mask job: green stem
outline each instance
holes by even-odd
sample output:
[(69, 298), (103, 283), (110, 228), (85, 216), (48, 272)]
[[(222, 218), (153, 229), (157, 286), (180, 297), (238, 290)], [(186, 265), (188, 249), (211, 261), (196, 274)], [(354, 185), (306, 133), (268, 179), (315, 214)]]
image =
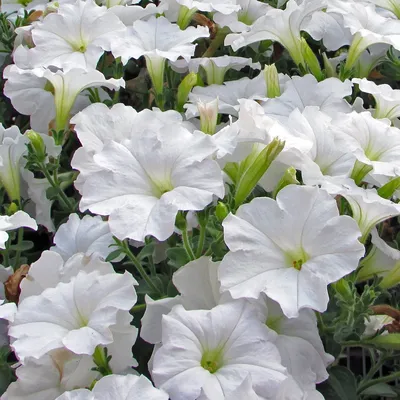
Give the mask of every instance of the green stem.
[(74, 213), (76, 206), (72, 205), (69, 199), (53, 177), (49, 172), (46, 165), (44, 163), (40, 163), (39, 166), (41, 170), (52, 187), (56, 189), (57, 191), (57, 196), (61, 205), (63, 205), (63, 208), (71, 213)]
[(182, 233), (183, 245), (190, 260), (195, 260), (196, 258), (196, 257), (192, 249), (188, 235), (187, 229), (186, 226), (185, 227), (182, 231)]
[(219, 29), (215, 37), (211, 42), (209, 46), (202, 56), (203, 57), (212, 57), (218, 49), (224, 42), (225, 38), (229, 32), (229, 29), (223, 28), (224, 29)]
[(141, 304), (137, 305), (131, 308), (130, 312), (133, 313), (138, 313), (144, 310), (145, 310), (147, 305), (145, 304)]
[(206, 234), (206, 226), (200, 224), (200, 229), (199, 240), (197, 249), (196, 254), (196, 258), (200, 258), (202, 254), (204, 247), (205, 240)]
[(142, 278), (153, 291), (160, 295), (164, 295), (163, 294), (157, 286), (153, 283), (151, 279), (147, 274), (140, 262), (132, 252), (129, 247), (127, 241), (120, 241), (116, 239), (118, 244), (122, 247), (124, 252), (130, 260), (135, 267)]
[(208, 256), (212, 255), (213, 251), (212, 248), (213, 246), (222, 242), (224, 238), (224, 235), (222, 231), (219, 236), (211, 243), (208, 249), (205, 253), (205, 254), (203, 255)]
[(366, 383), (370, 381), (373, 377), (379, 370), (383, 365), (386, 360), (386, 357), (382, 355), (381, 355), (377, 362), (371, 367), (367, 374), (361, 381), (359, 385), (359, 387), (363, 386)]
[(21, 243), (23, 239), (24, 229), (25, 228), (21, 227), (18, 229), (17, 244), (18, 247), (17, 247), (15, 259), (14, 266), (14, 270), (18, 269), (20, 260), (21, 252), (19, 248), (19, 246)]
[(112, 375), (113, 373), (112, 369), (110, 368), (104, 348), (98, 345), (95, 349), (93, 356), (93, 360), (95, 363), (99, 368), (99, 370), (103, 376)]
[(357, 390), (357, 394), (361, 394), (362, 392), (368, 388), (377, 384), (382, 383), (390, 382), (397, 379), (398, 378), (400, 378), (400, 370), (396, 372), (389, 375), (374, 379), (371, 380), (362, 385), (359, 386)]

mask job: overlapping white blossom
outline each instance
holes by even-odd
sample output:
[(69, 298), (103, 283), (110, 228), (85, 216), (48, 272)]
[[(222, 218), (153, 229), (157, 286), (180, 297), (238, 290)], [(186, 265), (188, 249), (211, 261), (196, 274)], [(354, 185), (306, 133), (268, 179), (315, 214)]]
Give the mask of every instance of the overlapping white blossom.
[(109, 246), (114, 243), (114, 241), (107, 221), (103, 221), (99, 215), (94, 217), (86, 215), (81, 220), (77, 214), (71, 214), (66, 223), (61, 225), (57, 231), (53, 240), (55, 245), (50, 249), (60, 254), (65, 261), (77, 253), (83, 253), (88, 260), (93, 256), (99, 256), (106, 260), (109, 253), (114, 249)]
[[(177, 305), (169, 315), (163, 317), (162, 330), (162, 346), (155, 352), (151, 373), (156, 386), (166, 391), (173, 400), (184, 400), (197, 399), (202, 391), (204, 396), (211, 396), (215, 399), (223, 399), (225, 391), (234, 391), (250, 374), (254, 391), (261, 397), (269, 397), (278, 391), (280, 385), (287, 377), (285, 368), (280, 364), (279, 352), (271, 340), (271, 332), (264, 324), (260, 322), (254, 309), (244, 301), (239, 301), (220, 305), (209, 311), (203, 310), (186, 311), (181, 305)], [(175, 340), (179, 337), (179, 343)], [(233, 381), (232, 376), (236, 377)]]
[[(360, 232), (354, 220), (346, 216), (340, 216), (335, 201), (324, 191), (317, 188), (289, 185), (279, 192), (276, 201), (268, 198), (257, 198), (248, 204), (241, 206), (235, 215), (229, 215), (224, 221), (224, 239), (230, 251), (222, 260), (219, 272), (222, 290), (228, 290), (233, 298), (257, 298), (262, 292), (279, 303), (285, 315), (290, 318), (297, 317), (301, 308), (312, 308), (321, 312), (325, 311), (329, 299), (327, 289), (328, 284), (337, 280), (355, 270), (359, 260), (364, 255), (364, 248), (358, 240)], [(343, 234), (339, 239), (335, 233), (338, 228)], [(303, 212), (297, 213), (300, 208)]]
[[(72, 4), (61, 4), (56, 13), (51, 13), (45, 17), (43, 21), (36, 24), (32, 30), (32, 39), (35, 46), (22, 56), (29, 59), (30, 68), (54, 66), (61, 68), (66, 72), (71, 69), (95, 70), (98, 61), (103, 53), (111, 50), (110, 46), (112, 41), (122, 34), (125, 28), (117, 16), (107, 11), (106, 7), (100, 7), (92, 0), (78, 0)], [(17, 55), (13, 61), (19, 66), (19, 59)]]
[[(121, 143), (114, 140), (108, 140), (103, 148), (92, 157), (96, 170), (88, 174), (80, 190), (82, 195), (80, 206), (81, 210), (88, 209), (96, 214), (109, 215), (110, 231), (120, 239), (128, 238), (141, 241), (149, 234), (160, 240), (166, 240), (173, 232), (177, 211), (201, 210), (212, 201), (213, 196), (224, 197), (224, 189), (221, 171), (217, 163), (209, 158), (216, 150), (213, 140), (209, 136), (197, 131), (192, 134), (181, 125), (165, 124), (158, 128), (147, 127), (135, 133)], [(73, 166), (81, 171), (81, 162), (74, 157)]]

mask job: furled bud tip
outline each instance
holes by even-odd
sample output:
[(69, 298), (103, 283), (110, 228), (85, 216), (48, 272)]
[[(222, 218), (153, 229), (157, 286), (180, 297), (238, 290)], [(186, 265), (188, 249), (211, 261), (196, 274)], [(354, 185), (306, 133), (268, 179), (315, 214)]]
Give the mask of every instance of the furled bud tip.
[(332, 77), (338, 77), (338, 75), (334, 66), (327, 56), (326, 53), (323, 53), (322, 55), (324, 67), (325, 75), (327, 78)]
[(276, 138), (264, 148), (241, 176), (242, 177), (238, 177), (239, 181), (235, 196), (235, 207), (239, 207), (247, 198), (275, 159), (281, 152), (285, 146), (285, 142)]
[(318, 59), (304, 38), (302, 38), (301, 41), (301, 49), (303, 57), (310, 71), (315, 77), (318, 81), (324, 80), (324, 76), (321, 69)]
[(267, 91), (266, 95), (268, 98), (272, 98), (279, 97), (281, 94), (278, 72), (276, 67), (275, 64), (271, 64), (273, 65), (266, 65), (264, 69), (264, 78), (266, 83)]
[(200, 127), (201, 131), (207, 134), (211, 135), (215, 134), (218, 116), (218, 96), (216, 99), (209, 102), (204, 102), (200, 101), (196, 104), (200, 114)]
[(19, 209), (19, 208), (16, 203), (12, 202), (11, 203), (7, 209), (7, 215), (10, 216), (16, 213)]
[(296, 174), (297, 172), (294, 167), (289, 167), (285, 172), (275, 188), (273, 192), (273, 198), (277, 198), (276, 197), (280, 190), (281, 190), (285, 187), (291, 184), (295, 184), (297, 185), (301, 183), (297, 180)]
[(346, 301), (353, 301), (354, 296), (350, 286), (349, 282), (343, 278), (332, 284), (337, 294), (338, 294)]
[(44, 161), (44, 160), (46, 156), (46, 148), (43, 139), (40, 134), (32, 130), (28, 130), (25, 134), (30, 141), (30, 143), (36, 155), (40, 161)]
[(177, 110), (180, 112), (184, 112), (183, 105), (187, 102), (188, 96), (193, 87), (197, 84), (198, 80), (198, 76), (196, 73), (192, 72), (185, 76), (185, 77), (179, 85), (177, 95)]
[(229, 209), (228, 208), (224, 203), (220, 202), (219, 201), (216, 207), (216, 216), (219, 222), (221, 222), (226, 218), (229, 213)]

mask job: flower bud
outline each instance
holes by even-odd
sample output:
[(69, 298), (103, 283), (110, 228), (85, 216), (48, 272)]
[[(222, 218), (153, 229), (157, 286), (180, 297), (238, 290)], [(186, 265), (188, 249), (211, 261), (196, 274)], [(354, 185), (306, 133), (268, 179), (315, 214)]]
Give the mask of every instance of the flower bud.
[(28, 138), (33, 149), (35, 154), (40, 162), (44, 161), (46, 157), (46, 148), (43, 139), (40, 134), (39, 134), (33, 130), (27, 130), (25, 134)]
[(8, 208), (7, 211), (7, 215), (10, 216), (16, 213), (19, 209), (16, 203), (12, 202), (11, 203)]
[(235, 200), (235, 207), (239, 207), (246, 199), (248, 197), (259, 181), (268, 169), (271, 164), (284, 148), (285, 142), (276, 138), (264, 148), (246, 170), (239, 178), (239, 183), (236, 189)]
[(276, 197), (280, 190), (281, 190), (285, 187), (291, 184), (297, 185), (301, 183), (297, 180), (296, 173), (296, 169), (292, 167), (291, 167), (286, 170), (284, 174), (276, 186), (273, 192), (273, 198), (277, 198)]
[(316, 56), (304, 38), (301, 39), (301, 44), (302, 54), (305, 61), (310, 71), (315, 77), (318, 81), (320, 81), (324, 79), (324, 75), (323, 74), (318, 60)]
[(324, 65), (325, 75), (327, 78), (332, 77), (337, 77), (337, 74), (335, 69), (331, 62), (328, 58), (325, 52), (322, 55)]
[(178, 88), (177, 97), (177, 109), (179, 112), (183, 112), (183, 106), (186, 102), (188, 98), (188, 96), (193, 87), (197, 84), (198, 80), (198, 76), (196, 73), (192, 72), (185, 76), (185, 77), (180, 84)]
[(219, 201), (216, 207), (216, 216), (219, 222), (223, 222), (223, 221), (227, 216), (229, 214), (229, 210), (227, 206), (223, 203)]
[(390, 334), (377, 336), (372, 339), (366, 340), (363, 342), (376, 346), (376, 347), (381, 349), (396, 350), (400, 350), (400, 333), (392, 333)]
[(347, 280), (343, 278), (332, 284), (337, 294), (339, 294), (342, 299), (349, 302), (353, 302), (354, 296), (350, 286)]
[(266, 83), (267, 91), (266, 95), (268, 98), (272, 98), (279, 97), (281, 94), (278, 72), (276, 67), (275, 64), (271, 64), (273, 65), (266, 65), (264, 69), (264, 78)]
[(200, 117), (200, 130), (205, 133), (211, 135), (215, 134), (218, 117), (218, 96), (216, 99), (209, 102), (204, 102), (200, 101), (196, 104), (199, 111)]

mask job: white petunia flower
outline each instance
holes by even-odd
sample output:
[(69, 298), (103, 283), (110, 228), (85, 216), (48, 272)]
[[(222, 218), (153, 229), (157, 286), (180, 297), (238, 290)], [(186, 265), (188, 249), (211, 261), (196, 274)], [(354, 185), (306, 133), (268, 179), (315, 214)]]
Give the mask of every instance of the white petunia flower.
[(224, 56), (208, 58), (207, 57), (199, 58), (193, 58), (188, 61), (182, 59), (170, 63), (173, 69), (180, 73), (183, 73), (188, 71), (198, 73), (201, 67), (205, 72), (207, 79), (207, 84), (210, 85), (214, 84), (221, 85), (224, 83), (224, 78), (226, 73), (229, 69), (233, 69), (239, 71), (248, 65), (251, 69), (260, 70), (261, 66), (259, 62), (253, 63), (251, 58), (237, 57), (222, 55)]
[(47, 198), (46, 193), (51, 186), (49, 182), (46, 178), (35, 178), (33, 173), (26, 169), (22, 169), (21, 174), (27, 186), (27, 196), (30, 200), (26, 208), (30, 215), (34, 215), (36, 220), (39, 225), (43, 225), (50, 232), (54, 232), (55, 228), (51, 213), (51, 208), (54, 201)]
[[(61, 68), (66, 72), (71, 69), (77, 69), (92, 70), (96, 69), (97, 63), (104, 51), (110, 51), (111, 42), (124, 33), (125, 27), (116, 15), (111, 13), (104, 7), (100, 7), (92, 0), (78, 0), (73, 4), (61, 4), (55, 13), (48, 14), (42, 22), (37, 22), (32, 30), (32, 37), (35, 47), (31, 48), (26, 55), (29, 59), (31, 68), (53, 66)], [(17, 54), (14, 61), (18, 66), (20, 61)]]
[(193, 400), (198, 398), (203, 389), (203, 395), (216, 399), (225, 399), (224, 393), (235, 390), (250, 374), (254, 391), (260, 396), (270, 398), (276, 393), (280, 385), (286, 378), (286, 371), (280, 364), (280, 359), (278, 351), (271, 341), (271, 331), (259, 321), (254, 309), (243, 301), (238, 301), (217, 306), (210, 311), (200, 310), (187, 311), (180, 305), (176, 306), (169, 315), (163, 317), (163, 323), (162, 346), (155, 352), (151, 374), (156, 386), (166, 391), (172, 400)]
[(365, 176), (364, 165), (368, 166), (372, 168), (370, 174), (391, 177), (400, 175), (400, 129), (392, 127), (388, 119), (378, 120), (373, 118), (369, 112), (358, 113), (354, 111), (352, 113), (342, 118), (331, 127), (335, 133), (337, 146), (344, 152), (352, 152), (355, 156), (359, 163), (355, 167), (352, 176), (355, 180), (361, 179)]
[(45, 355), (39, 359), (27, 358), (24, 364), (20, 366), (16, 369), (17, 381), (10, 384), (5, 394), (7, 400), (53, 400), (62, 394), (63, 392), (77, 388), (90, 386), (94, 379), (99, 378), (99, 373), (91, 370), (95, 366), (91, 356), (79, 356), (66, 350), (55, 350), (49, 354)]
[(364, 243), (374, 226), (385, 220), (395, 216), (400, 215), (400, 205), (379, 196), (375, 189), (363, 189), (355, 185), (353, 180), (340, 178), (339, 179), (331, 178), (326, 178), (321, 182), (321, 186), (331, 194), (343, 196), (348, 202), (352, 211), (352, 216), (359, 226), (362, 235), (360, 241)]
[(114, 249), (110, 245), (114, 243), (113, 236), (111, 232), (107, 221), (103, 221), (100, 216), (91, 216), (85, 215), (81, 220), (77, 214), (71, 214), (67, 222), (61, 225), (57, 231), (53, 240), (55, 245), (50, 249), (61, 255), (65, 261), (77, 253), (83, 253), (89, 259), (93, 256), (99, 256), (106, 260), (108, 254)]
[(127, 28), (125, 35), (121, 36), (112, 42), (112, 51), (115, 57), (121, 57), (122, 62), (126, 64), (130, 58), (138, 58), (145, 55), (147, 69), (152, 80), (155, 89), (157, 93), (162, 93), (163, 87), (163, 79), (166, 60), (175, 61), (180, 57), (184, 58), (187, 62), (194, 54), (196, 45), (191, 43), (195, 40), (204, 37), (209, 37), (209, 32), (207, 27), (189, 27), (183, 31), (177, 25), (170, 22), (164, 17), (156, 18), (152, 16), (146, 21), (138, 20), (134, 22), (132, 27)]
[(14, 230), (19, 228), (24, 227), (30, 228), (37, 231), (37, 225), (36, 221), (23, 211), (17, 211), (16, 213), (10, 216), (0, 216), (0, 248), (5, 250), (5, 244), (9, 237), (7, 231)]
[(157, 7), (154, 3), (150, 3), (145, 7), (134, 4), (130, 5), (128, 4), (124, 5), (120, 4), (114, 5), (109, 9), (109, 12), (115, 14), (125, 26), (130, 27), (135, 21), (139, 20), (143, 20), (147, 19), (153, 15), (160, 14), (164, 9), (160, 6)]
[(60, 282), (56, 287), (45, 289), (40, 295), (27, 297), (20, 303), (14, 321), (10, 326), (9, 333), (12, 343), (12, 347), (18, 357), (22, 362), (27, 357), (39, 358), (53, 350), (65, 348), (77, 354), (83, 354), (92, 355), (96, 347), (100, 345), (106, 346), (113, 343), (114, 339), (111, 327), (117, 323), (118, 313), (124, 311), (129, 311), (136, 301), (136, 293), (133, 285), (138, 284), (127, 271), (124, 275), (112, 274), (101, 275), (98, 271), (87, 274), (81, 271), (67, 283)]
[(333, 176), (342, 176), (347, 177), (351, 175), (355, 160), (355, 156), (350, 152), (339, 149), (335, 142), (335, 136), (331, 129), (332, 125), (332, 119), (326, 114), (320, 111), (319, 107), (307, 106), (301, 113), (297, 108), (290, 114), (287, 120), (283, 123), (290, 131), (294, 135), (308, 138), (312, 143), (312, 148), (308, 151), (296, 151), (296, 158), (291, 153), (286, 162), (302, 172), (302, 179), (305, 184), (313, 184), (316, 180), (320, 180), (324, 175)]
[[(256, 198), (251, 202), (240, 207), (235, 215), (230, 214), (223, 222), (226, 243), (231, 251), (225, 256), (220, 265), (219, 276), (221, 283), (221, 290), (228, 290), (233, 298), (247, 297), (256, 299), (263, 292), (280, 304), (285, 315), (290, 318), (297, 317), (301, 308), (312, 308), (321, 312), (325, 311), (329, 300), (326, 286), (355, 270), (365, 249), (358, 240), (360, 232), (354, 220), (347, 216), (340, 216), (334, 199), (324, 191), (317, 188), (292, 185), (284, 187), (278, 194), (276, 201), (269, 198)], [(339, 229), (342, 234), (340, 238), (336, 234)]]
[(109, 399), (122, 400), (140, 399), (147, 400), (168, 400), (168, 395), (164, 392), (153, 387), (152, 383), (143, 375), (137, 376), (132, 374), (123, 376), (112, 374), (104, 377), (97, 381), (92, 391), (84, 389), (75, 390), (71, 392), (66, 392), (55, 400), (111, 400)]
[(0, 125), (0, 185), (4, 187), (10, 200), (20, 201), (20, 169), (23, 163), (23, 157), (27, 152), (26, 144), (28, 143), (27, 138), (21, 134), (17, 126), (13, 126), (5, 130), (2, 124)]
[(315, 390), (315, 385), (324, 381), (328, 378), (326, 367), (335, 360), (333, 357), (325, 352), (319, 333), (315, 313), (309, 309), (300, 310), (298, 318), (288, 318), (284, 315), (280, 306), (274, 301), (262, 296), (258, 303), (261, 308), (262, 321), (277, 334), (274, 343), (277, 347), (280, 353), (282, 360), (282, 365), (285, 366), (290, 374), (295, 380), (301, 389), (305, 392)]
[[(152, 235), (161, 241), (166, 239), (174, 232), (175, 218), (178, 211), (201, 210), (212, 201), (214, 195), (221, 198), (225, 195), (221, 170), (216, 162), (207, 158), (214, 153), (216, 149), (211, 137), (198, 131), (193, 134), (180, 125), (166, 125), (158, 129), (145, 128), (121, 144), (113, 140), (107, 142), (101, 152), (92, 157), (99, 171), (88, 175), (81, 190), (82, 197), (79, 209), (110, 216), (109, 221), (111, 232), (120, 239), (129, 238), (141, 241), (148, 235)], [(80, 169), (79, 162), (74, 161), (75, 168)]]
[(370, 81), (364, 78), (360, 79), (355, 78), (351, 81), (358, 84), (361, 91), (367, 93), (372, 94), (376, 102), (374, 114), (373, 114), (375, 118), (379, 119), (386, 118), (392, 120), (400, 117), (400, 90), (392, 89), (388, 84), (377, 85), (372, 81)]
[[(146, 311), (141, 321), (142, 325), (140, 336), (148, 342), (153, 344), (161, 342), (162, 328), (162, 316), (169, 313), (175, 305), (182, 304), (186, 310), (209, 310), (221, 303), (231, 299), (228, 293), (220, 294), (220, 285), (217, 275), (219, 263), (213, 262), (211, 258), (207, 257), (200, 257), (200, 258), (190, 262), (181, 268), (173, 274), (172, 281), (174, 285), (178, 290), (180, 295), (173, 298), (166, 298), (154, 301), (150, 297), (146, 295)], [(196, 290), (193, 290), (193, 282), (196, 282)]]
[[(392, 12), (396, 17), (400, 19), (400, 4), (395, 0), (367, 0), (368, 2), (376, 5), (377, 6)], [(361, 0), (357, 0), (355, 1), (359, 1)], [(362, 0), (363, 2), (366, 0)]]
[(351, 107), (344, 98), (352, 94), (352, 83), (348, 80), (343, 82), (336, 78), (328, 78), (319, 83), (313, 75), (308, 74), (302, 77), (294, 76), (284, 84), (281, 96), (265, 101), (264, 108), (266, 113), (279, 118), (288, 116), (293, 110), (297, 108), (302, 112), (306, 106), (318, 106), (320, 110), (333, 117), (340, 113), (350, 113)]
[(240, 10), (240, 6), (236, 0), (160, 0), (159, 6), (169, 21), (177, 23), (181, 29), (185, 29), (189, 24), (193, 16), (197, 11), (214, 12), (218, 12), (227, 15)]
[(387, 18), (377, 13), (374, 5), (351, 1), (335, 0), (329, 0), (327, 9), (327, 13), (332, 13), (342, 17), (344, 27), (349, 29), (353, 36), (346, 63), (346, 69), (350, 70), (354, 65), (364, 50), (376, 43), (385, 43), (391, 45), (400, 50), (400, 21), (391, 18)]
[(305, 65), (302, 49), (301, 38), (301, 31), (307, 30), (309, 20), (312, 14), (325, 7), (325, 2), (320, 0), (315, 0), (303, 1), (300, 5), (294, 0), (290, 0), (287, 4), (285, 10), (275, 9), (273, 8), (267, 11), (266, 15), (256, 20), (249, 30), (238, 34), (229, 34), (224, 41), (226, 46), (230, 45), (235, 52), (240, 48), (259, 41), (268, 40), (276, 41), (282, 44), (288, 51), (294, 62), (298, 65)]
[(29, 271), (26, 277), (21, 281), (20, 285), (21, 291), (19, 300), (21, 301), (29, 296), (40, 295), (45, 289), (56, 287), (58, 283), (62, 282), (67, 283), (81, 271), (88, 273), (96, 271), (102, 275), (110, 274), (114, 273), (112, 265), (99, 259), (94, 257), (90, 258), (81, 253), (75, 254), (68, 259), (64, 260), (61, 255), (53, 251), (44, 251), (39, 259), (35, 262), (31, 264)]
[[(393, 318), (387, 315), (373, 315), (368, 317), (370, 319), (365, 321), (365, 330), (363, 334), (363, 337), (370, 337), (376, 335), (377, 331), (380, 331), (384, 326), (389, 324), (390, 325), (394, 320)], [(382, 335), (386, 335), (389, 333), (386, 331), (382, 333), (380, 334)]]
[(182, 118), (181, 114), (175, 111), (171, 110), (165, 112), (153, 111), (146, 109), (138, 113), (132, 108), (119, 103), (115, 105), (110, 109), (104, 104), (100, 103), (96, 103), (91, 105), (71, 119), (71, 123), (75, 125), (74, 129), (77, 133), (79, 139), (83, 146), (77, 149), (72, 160), (72, 168), (79, 169), (80, 173), (74, 185), (80, 192), (85, 179), (94, 172), (102, 170), (93, 160), (93, 155), (101, 152), (105, 144), (110, 140), (120, 143), (137, 135), (145, 129), (152, 129), (156, 130), (166, 125), (173, 124), (182, 125)]
[(43, 133), (49, 131), (49, 122), (56, 118), (55, 124), (56, 129), (60, 130), (65, 128), (70, 116), (90, 104), (88, 98), (79, 95), (86, 89), (93, 87), (106, 87), (110, 89), (117, 89), (125, 84), (123, 79), (105, 79), (104, 75), (98, 71), (87, 72), (81, 69), (71, 70), (65, 73), (60, 70), (53, 72), (49, 70), (37, 68), (32, 70), (23, 70), (14, 65), (6, 67), (3, 76), (7, 81), (4, 88), (5, 95), (9, 97), (15, 109), (20, 113), (31, 116), (31, 128)]
[[(253, 79), (245, 77), (234, 81), (229, 81), (225, 82), (221, 85), (212, 85), (204, 87), (195, 86), (189, 96), (189, 101), (185, 105), (187, 118), (192, 118), (199, 115), (197, 104), (200, 102), (209, 102), (218, 98), (218, 103), (219, 113), (228, 114), (237, 117), (240, 106), (240, 99), (262, 100), (263, 101), (267, 100), (267, 89), (266, 82), (262, 73)], [(287, 75), (280, 74), (279, 79), (281, 87), (290, 79)]]
[(217, 11), (213, 16), (213, 20), (221, 27), (227, 27), (233, 32), (242, 32), (250, 30), (252, 25), (260, 18), (264, 16), (271, 9), (270, 5), (257, 0), (237, 0), (237, 4), (242, 8), (238, 11), (228, 14), (224, 14)]
[(386, 54), (390, 47), (390, 45), (381, 43), (377, 43), (368, 47), (368, 49), (361, 53), (360, 57), (359, 57), (354, 66), (354, 76), (361, 78), (367, 78), (376, 67), (385, 61)]
[(389, 288), (397, 285), (400, 281), (400, 251), (388, 245), (385, 241), (380, 238), (376, 229), (374, 228), (371, 232), (371, 241), (373, 246), (366, 257), (360, 262), (360, 268), (357, 273), (357, 281), (360, 282), (372, 279), (376, 276), (383, 278), (379, 285), (380, 287)]

